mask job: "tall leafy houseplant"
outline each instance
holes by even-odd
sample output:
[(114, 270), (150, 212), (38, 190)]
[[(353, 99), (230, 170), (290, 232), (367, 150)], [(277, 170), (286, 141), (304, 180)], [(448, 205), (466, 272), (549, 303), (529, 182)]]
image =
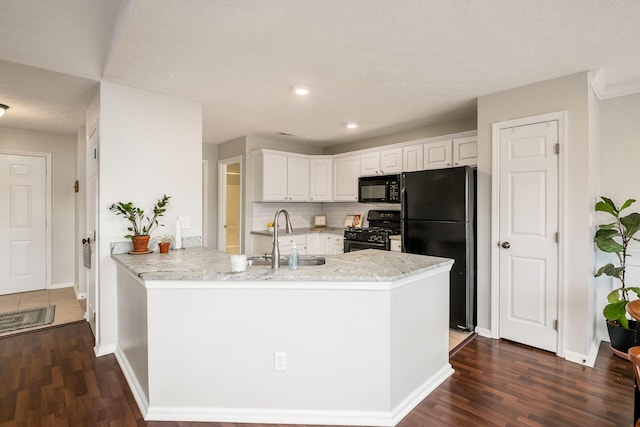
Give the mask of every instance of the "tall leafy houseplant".
[[(111, 205), (109, 209), (117, 215), (122, 216), (129, 221), (128, 234), (123, 237), (128, 238), (132, 238), (134, 245), (134, 252), (143, 252), (148, 250), (147, 246), (151, 232), (158, 227), (162, 226), (157, 219), (164, 215), (171, 196), (164, 195), (157, 200), (153, 207), (153, 215), (149, 217), (145, 215), (144, 210), (136, 206), (131, 202), (118, 202)], [(144, 239), (140, 239), (140, 243), (136, 242), (138, 237), (144, 237)]]
[(595, 237), (595, 242), (598, 248), (604, 252), (616, 254), (618, 261), (618, 266), (611, 263), (606, 264), (598, 269), (596, 276), (606, 275), (619, 280), (620, 286), (609, 293), (607, 297), (608, 303), (604, 308), (603, 313), (607, 320), (617, 322), (625, 329), (629, 329), (628, 320), (626, 316), (626, 307), (629, 301), (629, 293), (633, 292), (640, 297), (640, 287), (630, 287), (626, 285), (625, 276), (629, 244), (633, 241), (640, 241), (635, 235), (640, 229), (640, 214), (635, 212), (623, 216), (623, 211), (633, 204), (636, 200), (628, 198), (619, 209), (611, 199), (602, 196), (600, 201), (595, 204), (596, 211), (608, 213), (614, 218), (614, 222), (599, 225)]

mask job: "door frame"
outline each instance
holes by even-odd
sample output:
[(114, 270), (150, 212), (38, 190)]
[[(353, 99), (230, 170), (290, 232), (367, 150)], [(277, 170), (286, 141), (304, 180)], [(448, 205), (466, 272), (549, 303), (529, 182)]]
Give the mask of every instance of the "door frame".
[(20, 151), (8, 150), (0, 149), (0, 155), (14, 155), (36, 157), (43, 157), (45, 160), (45, 219), (46, 223), (45, 232), (45, 250), (46, 274), (45, 289), (51, 289), (52, 285), (52, 281), (51, 248), (51, 178), (51, 153)]
[(559, 146), (558, 163), (558, 231), (560, 236), (558, 246), (558, 289), (557, 302), (558, 315), (557, 356), (564, 357), (565, 334), (568, 330), (566, 315), (566, 298), (565, 293), (566, 273), (567, 239), (563, 238), (566, 234), (567, 226), (566, 222), (567, 168), (567, 111), (559, 111), (550, 113), (493, 123), (491, 132), (492, 144), (492, 174), (491, 203), (492, 212), (491, 221), (491, 338), (500, 339), (499, 315), (500, 311), (499, 254), (499, 226), (500, 222), (499, 207), (499, 201), (500, 187), (498, 178), (500, 173), (500, 133), (502, 129), (551, 121), (558, 121), (558, 142)]
[(218, 161), (218, 237), (217, 241), (219, 250), (224, 252), (226, 245), (225, 225), (226, 221), (226, 174), (228, 165), (234, 163), (240, 163), (240, 205), (239, 238), (239, 253), (243, 254), (244, 244), (244, 222), (243, 218), (244, 194), (244, 184), (243, 173), (244, 167), (243, 160), (243, 156), (237, 156)]

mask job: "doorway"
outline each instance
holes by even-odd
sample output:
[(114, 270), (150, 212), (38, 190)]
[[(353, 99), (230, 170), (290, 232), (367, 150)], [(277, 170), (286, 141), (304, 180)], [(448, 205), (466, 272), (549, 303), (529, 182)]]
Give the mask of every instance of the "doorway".
[(562, 214), (562, 187), (560, 168), (560, 148), (563, 142), (564, 112), (493, 124), (493, 216), (492, 231), (494, 244), (492, 248), (492, 319), (495, 338), (504, 338), (524, 344), (560, 354), (562, 345), (559, 319), (562, 314), (561, 248), (559, 239)]
[(218, 161), (219, 181), (219, 205), (218, 248), (223, 251), (232, 254), (238, 254), (242, 253), (242, 229), (241, 225), (242, 203), (242, 156)]
[(0, 153), (0, 202), (0, 264), (0, 295), (41, 290), (49, 287), (50, 276), (49, 271), (50, 231), (48, 225), (50, 221), (50, 178), (46, 171), (50, 169), (50, 154), (30, 153)]

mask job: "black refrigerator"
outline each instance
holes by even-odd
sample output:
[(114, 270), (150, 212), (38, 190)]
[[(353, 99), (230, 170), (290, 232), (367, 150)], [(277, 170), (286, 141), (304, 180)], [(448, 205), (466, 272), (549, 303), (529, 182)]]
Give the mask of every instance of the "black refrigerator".
[(473, 331), (476, 323), (475, 302), (476, 279), (475, 262), (475, 170), (468, 166), (460, 167), (402, 173), (401, 185), (401, 208), (402, 248), (403, 252), (451, 258), (455, 261), (450, 274), (450, 328)]

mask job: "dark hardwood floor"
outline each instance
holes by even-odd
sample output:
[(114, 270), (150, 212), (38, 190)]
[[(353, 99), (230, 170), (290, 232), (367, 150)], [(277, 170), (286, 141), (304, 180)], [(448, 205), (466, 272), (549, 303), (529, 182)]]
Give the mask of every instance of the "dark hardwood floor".
[[(633, 375), (630, 363), (613, 356), (609, 348), (602, 344), (595, 368), (588, 368), (562, 360), (548, 353), (505, 341), (496, 341), (478, 337), (454, 355), (451, 362), (456, 372), (398, 424), (403, 427), (430, 426), (632, 426)], [(226, 423), (144, 422), (114, 356), (95, 357), (93, 353), (93, 337), (87, 323), (80, 322), (49, 329), (0, 338), (0, 426), (194, 426), (236, 427), (241, 425)]]

